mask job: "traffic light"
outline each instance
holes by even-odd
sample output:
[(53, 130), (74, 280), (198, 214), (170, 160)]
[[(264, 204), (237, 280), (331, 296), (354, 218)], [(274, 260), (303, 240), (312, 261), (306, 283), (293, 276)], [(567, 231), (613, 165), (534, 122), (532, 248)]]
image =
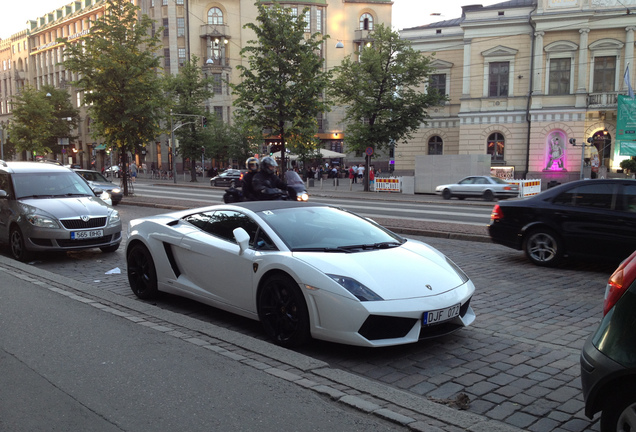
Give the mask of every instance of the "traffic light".
[(207, 117), (203, 116), (202, 119), (202, 127), (207, 127)]
[(570, 144), (574, 146), (575, 144), (576, 146), (576, 139), (574, 138), (570, 138), (569, 141)]

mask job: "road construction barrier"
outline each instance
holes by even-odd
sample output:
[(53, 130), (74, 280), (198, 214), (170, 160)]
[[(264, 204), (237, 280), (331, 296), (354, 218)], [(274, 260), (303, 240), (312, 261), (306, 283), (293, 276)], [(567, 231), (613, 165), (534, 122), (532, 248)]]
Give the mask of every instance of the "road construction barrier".
[(537, 180), (505, 180), (509, 183), (518, 185), (520, 190), (519, 193), (519, 197), (525, 197), (539, 194), (541, 191), (541, 179)]
[(376, 177), (374, 180), (374, 190), (377, 192), (383, 191), (388, 192), (401, 192), (401, 178), (397, 178), (393, 177), (389, 178), (380, 178)]

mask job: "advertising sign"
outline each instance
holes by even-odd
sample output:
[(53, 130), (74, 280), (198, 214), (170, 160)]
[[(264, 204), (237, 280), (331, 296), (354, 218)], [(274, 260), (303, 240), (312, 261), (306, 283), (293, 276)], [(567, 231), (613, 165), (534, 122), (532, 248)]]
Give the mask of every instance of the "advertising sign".
[(618, 95), (617, 114), (617, 129), (616, 140), (620, 148), (619, 153), (622, 156), (636, 156), (636, 99), (623, 95)]

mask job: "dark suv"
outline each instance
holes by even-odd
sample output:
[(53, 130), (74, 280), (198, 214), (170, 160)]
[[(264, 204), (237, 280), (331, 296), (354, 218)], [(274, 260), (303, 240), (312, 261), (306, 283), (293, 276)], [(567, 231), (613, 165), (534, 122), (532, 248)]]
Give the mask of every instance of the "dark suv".
[(605, 294), (604, 317), (599, 327), (587, 340), (581, 354), (581, 378), (585, 404), (585, 414), (592, 419), (594, 414), (601, 411), (601, 431), (636, 431), (636, 322), (635, 318), (636, 306), (636, 251), (618, 267), (609, 279)]
[(113, 252), (117, 250), (122, 239), (122, 226), (118, 212), (94, 195), (102, 191), (93, 191), (87, 182), (70, 169), (55, 164), (39, 162), (8, 162), (0, 161), (0, 243), (9, 244), (13, 257), (21, 261), (28, 261), (34, 251), (66, 251), (99, 248), (104, 252)]

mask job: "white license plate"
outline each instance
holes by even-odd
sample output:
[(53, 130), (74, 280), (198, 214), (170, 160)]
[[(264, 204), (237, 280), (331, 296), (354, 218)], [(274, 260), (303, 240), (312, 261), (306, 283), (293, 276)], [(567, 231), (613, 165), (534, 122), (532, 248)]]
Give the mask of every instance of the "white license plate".
[(430, 325), (439, 323), (453, 318), (459, 316), (460, 308), (460, 303), (451, 307), (443, 309), (425, 312), (423, 313), (422, 320), (422, 325)]
[(90, 239), (94, 238), (103, 237), (103, 230), (92, 230), (88, 231), (83, 231), (71, 232), (71, 239), (74, 240), (79, 240)]

